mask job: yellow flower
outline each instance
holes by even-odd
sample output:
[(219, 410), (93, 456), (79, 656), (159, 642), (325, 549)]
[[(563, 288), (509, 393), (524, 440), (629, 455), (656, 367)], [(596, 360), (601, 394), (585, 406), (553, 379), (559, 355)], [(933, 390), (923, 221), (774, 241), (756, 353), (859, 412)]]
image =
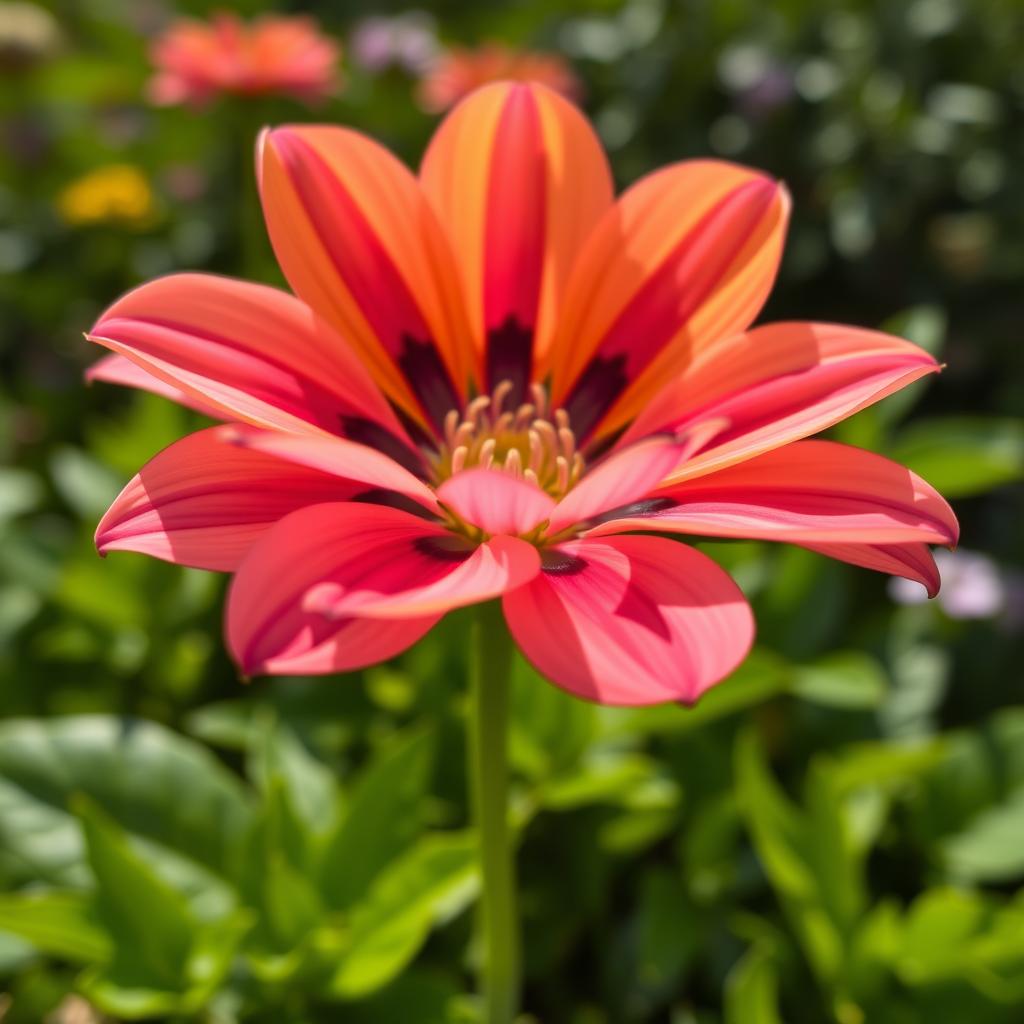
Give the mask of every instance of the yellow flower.
[(153, 222), (156, 210), (153, 192), (145, 175), (137, 167), (127, 164), (112, 164), (94, 170), (74, 181), (62, 190), (56, 201), (58, 211), (67, 224), (77, 226), (112, 223), (135, 227), (144, 227)]

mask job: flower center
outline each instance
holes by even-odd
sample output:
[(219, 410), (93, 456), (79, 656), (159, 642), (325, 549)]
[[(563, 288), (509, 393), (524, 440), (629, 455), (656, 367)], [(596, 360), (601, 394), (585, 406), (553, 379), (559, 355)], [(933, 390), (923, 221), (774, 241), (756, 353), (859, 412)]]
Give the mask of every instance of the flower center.
[(462, 470), (475, 467), (496, 469), (530, 480), (555, 498), (560, 498), (577, 483), (584, 469), (584, 458), (578, 450), (567, 412), (563, 409), (550, 410), (546, 388), (536, 383), (530, 385), (530, 400), (508, 410), (504, 406), (514, 386), (511, 380), (502, 380), (489, 395), (480, 395), (469, 402), (463, 410), (451, 409), (444, 418), (444, 442), (430, 461), (433, 483), (437, 485)]

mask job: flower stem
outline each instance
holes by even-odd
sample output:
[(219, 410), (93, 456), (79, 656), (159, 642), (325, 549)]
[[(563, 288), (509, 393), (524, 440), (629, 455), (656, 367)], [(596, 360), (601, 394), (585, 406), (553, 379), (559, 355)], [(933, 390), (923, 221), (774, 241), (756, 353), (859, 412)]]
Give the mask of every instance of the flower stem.
[(497, 601), (479, 606), (473, 628), (470, 673), (470, 704), (468, 737), (469, 771), (473, 817), (477, 829), (482, 880), (480, 918), (482, 953), (479, 981), (484, 1007), (483, 1024), (512, 1024), (518, 1012), (520, 958), (515, 898), (514, 856), (508, 824), (508, 741), (509, 693), (513, 646)]

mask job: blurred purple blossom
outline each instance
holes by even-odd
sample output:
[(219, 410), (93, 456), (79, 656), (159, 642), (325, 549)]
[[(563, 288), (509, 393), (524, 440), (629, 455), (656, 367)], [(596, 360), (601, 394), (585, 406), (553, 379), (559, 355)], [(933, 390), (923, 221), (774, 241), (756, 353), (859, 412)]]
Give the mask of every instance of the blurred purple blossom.
[(770, 63), (763, 70), (756, 80), (740, 91), (737, 100), (737, 107), (747, 116), (754, 119), (767, 116), (787, 104), (794, 94), (794, 85), (793, 76), (789, 69), (779, 63)]
[[(962, 549), (955, 552), (939, 551), (935, 556), (942, 583), (942, 588), (937, 599), (944, 611), (953, 619), (975, 619), (990, 618), (1003, 612), (1007, 606), (1007, 582), (996, 563), (981, 553)], [(889, 585), (890, 596), (900, 604), (919, 604), (927, 599), (925, 589), (917, 582), (893, 577)]]
[(354, 62), (371, 72), (380, 72), (396, 66), (412, 75), (421, 75), (432, 65), (439, 51), (439, 46), (434, 19), (426, 12), (413, 10), (394, 16), (372, 16), (364, 19), (355, 26), (349, 42), (349, 51)]

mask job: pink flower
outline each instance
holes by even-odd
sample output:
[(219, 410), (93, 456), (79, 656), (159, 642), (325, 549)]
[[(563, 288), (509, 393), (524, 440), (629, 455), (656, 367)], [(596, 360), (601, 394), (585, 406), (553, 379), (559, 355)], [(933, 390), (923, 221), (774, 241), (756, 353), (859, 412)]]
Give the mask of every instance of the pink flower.
[(338, 45), (319, 31), (314, 21), (306, 17), (261, 16), (247, 24), (234, 14), (225, 12), (215, 15), (209, 24), (187, 18), (174, 23), (152, 46), (151, 57), (157, 72), (148, 85), (152, 102), (161, 105), (189, 104), (199, 106), (220, 95), (287, 95), (309, 104), (327, 99), (340, 86), (337, 68), (340, 52)]
[(227, 422), (186, 437), (155, 456), (115, 501), (96, 531), (99, 551), (132, 550), (188, 565), (235, 573), (227, 608), (227, 643), (247, 673), (330, 673), (378, 662), (412, 645), (450, 609), (500, 597), (513, 638), (542, 674), (578, 696), (616, 705), (694, 699), (740, 664), (753, 640), (752, 612), (729, 575), (678, 536), (743, 537), (794, 543), (845, 561), (939, 586), (929, 544), (954, 544), (958, 526), (944, 499), (912, 472), (870, 452), (808, 437), (939, 368), (930, 355), (907, 341), (856, 327), (796, 322), (750, 327), (770, 290), (782, 252), (790, 201), (783, 186), (760, 172), (709, 159), (677, 163), (643, 178), (615, 201), (607, 162), (589, 124), (574, 106), (543, 86), (502, 83), (475, 92), (441, 125), (416, 176), (374, 141), (344, 127), (286, 126), (265, 132), (259, 143), (258, 171), (265, 216), (276, 254), (295, 294), (211, 275), (177, 274), (140, 286), (103, 313), (90, 338), (111, 350), (91, 376), (160, 392)]
[(436, 113), (447, 110), (479, 87), (501, 81), (537, 82), (571, 99), (578, 100), (582, 93), (582, 85), (568, 61), (557, 53), (518, 50), (498, 42), (490, 42), (475, 48), (452, 47), (438, 58), (420, 81), (417, 93), (418, 102), (425, 111)]

